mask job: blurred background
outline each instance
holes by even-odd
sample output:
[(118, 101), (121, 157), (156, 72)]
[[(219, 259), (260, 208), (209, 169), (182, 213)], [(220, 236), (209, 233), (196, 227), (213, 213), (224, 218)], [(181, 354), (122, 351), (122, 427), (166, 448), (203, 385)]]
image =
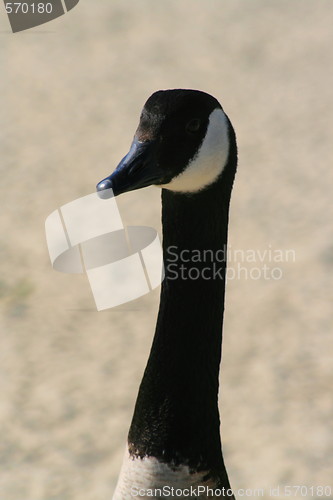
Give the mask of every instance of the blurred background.
[[(0, 262), (0, 331), (0, 500), (95, 500), (111, 498), (120, 467), (138, 387), (150, 349), (159, 301), (159, 290), (128, 305), (97, 313), (86, 276), (57, 273), (50, 265), (44, 234), (44, 221), (51, 212), (63, 204), (94, 191), (96, 183), (110, 173), (128, 149), (145, 99), (155, 90), (175, 87), (203, 89), (218, 98), (235, 126), (239, 148), (239, 166), (232, 198), (229, 243), (233, 249), (294, 251), (295, 258), (276, 263), (265, 257), (264, 264), (282, 269), (281, 279), (241, 276), (229, 280), (227, 289), (220, 402), (225, 460), (234, 490), (265, 488), (264, 498), (269, 498), (269, 488), (288, 485), (331, 486), (333, 498), (333, 400), (332, 276), (333, 256), (332, 229), (333, 133), (332, 106), (333, 70), (333, 3), (329, 0), (207, 0), (130, 1), (121, 0), (90, 2), (82, 0), (70, 13), (35, 29), (13, 35), (4, 9), (0, 10), (1, 105)], [(145, 210), (160, 216), (159, 197), (147, 195)], [(259, 259), (246, 267), (263, 267)], [(321, 497), (315, 491), (304, 498)]]

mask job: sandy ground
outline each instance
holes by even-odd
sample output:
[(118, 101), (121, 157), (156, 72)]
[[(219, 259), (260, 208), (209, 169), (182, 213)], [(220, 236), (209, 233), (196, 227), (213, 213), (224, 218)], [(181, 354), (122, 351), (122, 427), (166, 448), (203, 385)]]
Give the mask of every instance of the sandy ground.
[[(112, 170), (129, 146), (143, 102), (156, 88), (199, 88), (217, 96), (232, 119), (238, 136), (240, 162), (232, 200), (230, 240), (233, 249), (294, 251), (296, 256), (277, 263), (268, 257), (245, 265), (249, 272), (264, 265), (281, 268), (282, 279), (246, 279), (245, 273), (228, 282), (221, 389), (221, 405), (225, 457), (234, 490), (263, 488), (264, 494), (253, 492), (253, 498), (271, 498), (269, 488), (281, 485), (277, 498), (284, 498), (284, 485), (331, 486), (333, 492), (332, 388), (333, 384), (332, 289), (332, 171), (333, 5), (330, 0), (225, 0), (111, 1), (81, 2), (69, 14), (34, 30), (12, 35), (4, 10), (0, 9), (1, 47), (1, 176), (0, 381), (0, 500), (110, 500), (118, 473), (138, 386), (150, 347), (158, 304), (158, 291), (123, 308), (97, 313), (86, 277), (58, 273), (51, 269), (44, 236), (44, 219), (60, 205), (92, 192), (96, 183)], [(144, 209), (159, 216), (159, 201), (148, 195)], [(302, 498), (320, 498), (320, 490), (307, 491)]]

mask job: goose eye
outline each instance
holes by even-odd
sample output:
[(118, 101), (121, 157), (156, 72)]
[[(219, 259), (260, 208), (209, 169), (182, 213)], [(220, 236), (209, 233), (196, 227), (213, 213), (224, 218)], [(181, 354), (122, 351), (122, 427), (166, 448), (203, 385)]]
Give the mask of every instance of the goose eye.
[(201, 123), (200, 119), (198, 119), (196, 118), (189, 121), (186, 125), (186, 132), (191, 133), (197, 133), (200, 128)]

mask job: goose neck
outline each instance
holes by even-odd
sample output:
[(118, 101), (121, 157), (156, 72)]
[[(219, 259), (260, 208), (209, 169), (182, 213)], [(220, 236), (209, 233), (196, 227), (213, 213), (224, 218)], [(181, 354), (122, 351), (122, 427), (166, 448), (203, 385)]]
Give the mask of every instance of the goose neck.
[(186, 464), (196, 470), (224, 470), (219, 429), (218, 394), (218, 383), (221, 352), (225, 281), (225, 260), (221, 256), (227, 245), (228, 203), (221, 203), (221, 194), (216, 188), (208, 192), (194, 196), (175, 194), (163, 189), (162, 196), (163, 247), (165, 272), (165, 278), (162, 284), (160, 306), (154, 340), (146, 369), (140, 388), (129, 436), (130, 452), (140, 456), (154, 456), (161, 460), (175, 464)]

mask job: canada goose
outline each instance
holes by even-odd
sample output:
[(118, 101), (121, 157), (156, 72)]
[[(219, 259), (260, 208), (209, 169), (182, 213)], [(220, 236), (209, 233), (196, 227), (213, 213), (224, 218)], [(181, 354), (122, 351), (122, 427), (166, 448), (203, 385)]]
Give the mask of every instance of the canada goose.
[(226, 249), (229, 205), (237, 163), (237, 150), (235, 134), (231, 123), (217, 100), (209, 94), (194, 90), (175, 89), (155, 92), (146, 102), (129, 152), (111, 175), (97, 184), (100, 197), (107, 197), (111, 187), (115, 195), (150, 185), (162, 186), (163, 251), (165, 276), (161, 289), (160, 305), (154, 340), (139, 391), (128, 437), (128, 445), (114, 497), (121, 500), (144, 495), (163, 498), (171, 495), (170, 488), (179, 488), (185, 491), (184, 496), (190, 495), (205, 498), (209, 487), (209, 496), (233, 497), (223, 459), (219, 427), (218, 395), (225, 285), (225, 259), (221, 259), (221, 249)]

